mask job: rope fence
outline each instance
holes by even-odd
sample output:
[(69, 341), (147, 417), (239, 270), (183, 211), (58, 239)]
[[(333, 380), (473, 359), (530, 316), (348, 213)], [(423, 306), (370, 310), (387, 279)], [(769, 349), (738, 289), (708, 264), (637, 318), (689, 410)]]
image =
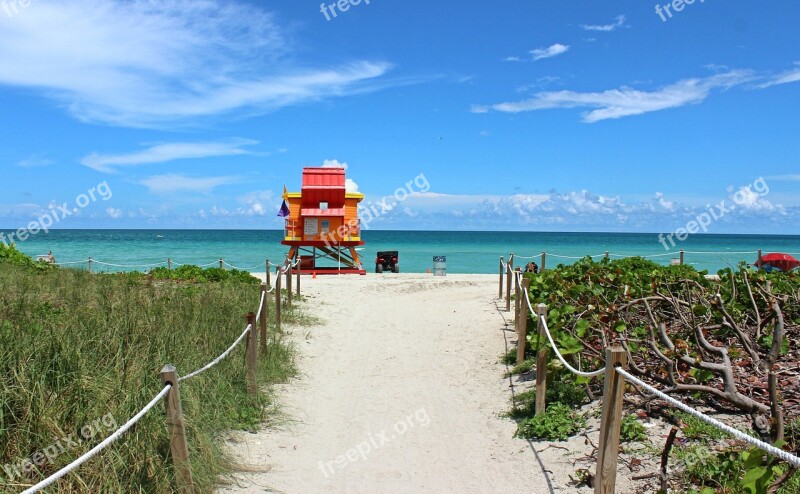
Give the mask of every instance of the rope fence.
[[(80, 260), (51, 262), (51, 264), (58, 266), (72, 266), (86, 264), (90, 273), (94, 265), (106, 266), (115, 268), (132, 269), (143, 269), (159, 267), (166, 267), (171, 270), (174, 267), (179, 267), (187, 265), (195, 265), (190, 263), (182, 263), (174, 261), (170, 258), (164, 261), (137, 264), (108, 262), (99, 260), (90, 257), (85, 260)], [(243, 271), (252, 272), (261, 269), (269, 270), (270, 266), (276, 266), (267, 259), (264, 263), (245, 268), (237, 266), (226, 261), (222, 257), (216, 261), (195, 266), (202, 268), (217, 266), (222, 269), (226, 266), (232, 269)], [(45, 259), (48, 256), (40, 256)]]
[(142, 418), (166, 396), (173, 387), (168, 384), (139, 412), (126, 423), (119, 428), (111, 435), (80, 457), (61, 469), (51, 476), (30, 488), (26, 489), (22, 494), (31, 494), (37, 492), (50, 486), (66, 475), (70, 473), (118, 439)]
[(176, 471), (175, 479), (177, 492), (197, 492), (191, 474), (188, 445), (180, 398), (179, 385), (203, 373), (221, 362), (247, 337), (246, 362), (247, 392), (252, 396), (258, 392), (256, 379), (257, 363), (257, 341), (259, 337), (255, 327), (260, 324), (261, 353), (263, 358), (267, 353), (267, 321), (268, 311), (267, 294), (277, 289), (276, 304), (276, 326), (280, 328), (281, 301), (280, 292), (280, 277), (281, 267), (276, 267), (278, 283), (269, 291), (266, 282), (260, 284), (260, 301), (257, 313), (247, 313), (247, 324), (244, 330), (231, 346), (209, 363), (191, 373), (179, 377), (175, 367), (169, 364), (165, 365), (160, 374), (163, 386), (159, 393), (143, 408), (128, 421), (109, 436), (86, 453), (44, 480), (24, 490), (22, 494), (33, 494), (53, 485), (60, 479), (79, 468), (84, 463), (99, 453), (122, 436), (156, 406), (160, 402), (166, 399), (166, 421), (170, 435), (170, 452)]
[[(515, 294), (514, 324), (517, 335), (517, 362), (521, 363), (524, 359), (527, 342), (527, 320), (535, 315), (539, 342), (548, 341), (547, 345), (539, 344), (536, 367), (536, 388), (535, 415), (544, 413), (546, 406), (545, 398), (546, 394), (548, 353), (551, 349), (563, 366), (574, 375), (589, 378), (605, 375), (602, 404), (602, 411), (595, 480), (595, 494), (611, 494), (615, 492), (618, 456), (621, 428), (624, 390), (626, 381), (665, 401), (670, 405), (742, 441), (782, 460), (800, 469), (800, 457), (746, 434), (699, 411), (657, 389), (628, 372), (625, 351), (620, 347), (605, 348), (605, 366), (593, 371), (581, 371), (570, 364), (559, 351), (547, 323), (547, 305), (539, 304), (534, 308), (530, 298), (530, 279), (524, 277), (519, 267), (514, 268), (513, 263), (515, 256), (511, 253), (508, 264), (500, 257), (500, 283), (499, 298), (503, 299), (503, 275), (506, 274), (506, 312), (510, 312), (510, 302), (512, 283)], [(759, 259), (762, 251), (758, 251)]]

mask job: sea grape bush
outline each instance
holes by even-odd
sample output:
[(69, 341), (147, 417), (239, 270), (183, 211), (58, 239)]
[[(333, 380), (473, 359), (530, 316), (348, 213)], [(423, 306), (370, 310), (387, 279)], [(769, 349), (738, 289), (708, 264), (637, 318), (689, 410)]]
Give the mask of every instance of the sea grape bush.
[[(800, 378), (793, 372), (799, 359), (797, 343), (800, 331), (800, 276), (796, 273), (768, 273), (753, 270), (745, 264), (719, 271), (716, 279), (707, 279), (705, 271), (697, 271), (690, 266), (662, 266), (642, 258), (594, 261), (587, 257), (570, 266), (562, 266), (536, 274), (529, 274), (531, 303), (548, 305), (548, 325), (562, 354), (576, 366), (587, 371), (604, 366), (604, 348), (619, 345), (626, 351), (631, 372), (641, 376), (669, 394), (685, 395), (696, 403), (728, 411), (737, 411), (750, 416), (753, 432), (776, 445), (784, 440), (784, 422), (796, 419), (800, 413)], [(759, 482), (748, 483), (748, 487), (780, 484), (779, 466), (765, 463), (754, 468), (766, 468), (774, 474), (758, 476)], [(529, 336), (532, 352), (548, 342), (539, 342), (536, 333)], [(748, 480), (767, 470), (748, 471)], [(800, 445), (794, 441), (785, 448), (794, 449)]]

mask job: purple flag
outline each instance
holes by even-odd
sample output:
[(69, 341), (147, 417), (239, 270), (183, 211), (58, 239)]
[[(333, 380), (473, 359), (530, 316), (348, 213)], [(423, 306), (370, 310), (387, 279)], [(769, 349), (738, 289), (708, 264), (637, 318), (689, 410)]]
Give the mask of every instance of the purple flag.
[(290, 213), (289, 207), (287, 205), (285, 200), (284, 200), (280, 209), (277, 215), (277, 216), (284, 217), (288, 217)]

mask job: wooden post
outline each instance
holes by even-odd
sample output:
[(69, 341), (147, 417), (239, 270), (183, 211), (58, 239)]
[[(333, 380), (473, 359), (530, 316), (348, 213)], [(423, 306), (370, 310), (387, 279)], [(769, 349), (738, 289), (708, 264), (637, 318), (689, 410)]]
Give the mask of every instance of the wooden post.
[(268, 258), (266, 261), (266, 283), (269, 289), (271, 287), (270, 272), (270, 263)]
[(515, 332), (519, 333), (519, 323), (521, 308), (520, 301), (521, 303), (520, 277), (521, 275), (519, 266), (513, 271), (513, 279), (514, 291), (515, 295), (514, 302), (514, 326)]
[(527, 322), (530, 311), (525, 297), (529, 290), (530, 284), (530, 279), (524, 278), (522, 281), (522, 293), (521, 300), (522, 308), (518, 328), (517, 360), (518, 365), (524, 361), (525, 351), (527, 344)]
[(541, 263), (540, 272), (544, 271), (546, 268), (546, 252), (542, 252), (541, 257)]
[(679, 261), (680, 265), (683, 265), (685, 261), (685, 252), (682, 248), (679, 253)]
[(290, 308), (292, 307), (292, 266), (291, 261), (287, 259), (286, 283), (287, 299), (287, 307)]
[(276, 327), (279, 332), (281, 328), (281, 281), (282, 279), (280, 271), (281, 267), (276, 267), (276, 285), (275, 289), (276, 307), (276, 311), (275, 315), (276, 319)]
[(168, 270), (171, 271), (172, 269), (172, 263), (171, 258), (168, 258), (167, 265), (168, 263)]
[[(757, 269), (760, 271), (762, 268), (762, 249), (758, 249), (758, 251), (757, 256), (758, 254), (757, 261)], [(91, 268), (90, 271), (91, 273)]]
[(299, 263), (296, 272), (296, 294), (299, 298), (300, 294), (300, 281), (301, 271)]
[(545, 331), (542, 316), (546, 321), (547, 313), (547, 306), (544, 304), (538, 304), (536, 308), (537, 312), (537, 328), (538, 334), (537, 341), (538, 347), (536, 371), (535, 415), (538, 415), (545, 412), (546, 407), (546, 391), (548, 355), (550, 346)]
[(602, 415), (600, 429), (599, 447), (595, 481), (595, 494), (613, 494), (615, 490), (617, 463), (619, 455), (619, 449), (625, 378), (615, 370), (617, 366), (627, 367), (626, 352), (620, 347), (606, 348), (606, 366), (604, 387), (602, 403)]
[(247, 322), (250, 326), (250, 330), (247, 337), (246, 354), (246, 368), (247, 391), (248, 395), (253, 396), (257, 395), (257, 383), (256, 379), (257, 365), (257, 340), (256, 317), (255, 313), (251, 312), (246, 315)]
[(507, 264), (506, 275), (506, 312), (510, 312), (510, 301), (512, 285), (513, 265), (513, 254), (509, 254), (509, 260)]
[(261, 308), (260, 319), (260, 347), (262, 356), (267, 354), (267, 327), (268, 309), (267, 286), (267, 282), (261, 284), (260, 288), (261, 296), (263, 297), (264, 301)]
[(88, 260), (88, 272), (91, 273), (93, 272), (92, 267), (92, 262), (93, 264), (92, 257), (89, 257)]
[(223, 269), (223, 260), (221, 257), (219, 260), (219, 268), (222, 269)]
[(498, 298), (502, 299), (503, 295), (503, 284), (504, 262), (504, 257), (500, 255), (499, 274), (499, 296)]
[(179, 382), (176, 368), (170, 364), (166, 364), (159, 374), (164, 385), (170, 384), (172, 386), (165, 398), (167, 428), (170, 436), (170, 449), (175, 471), (175, 480), (178, 493), (195, 493), (195, 488), (192, 477), (187, 439), (179, 389)]

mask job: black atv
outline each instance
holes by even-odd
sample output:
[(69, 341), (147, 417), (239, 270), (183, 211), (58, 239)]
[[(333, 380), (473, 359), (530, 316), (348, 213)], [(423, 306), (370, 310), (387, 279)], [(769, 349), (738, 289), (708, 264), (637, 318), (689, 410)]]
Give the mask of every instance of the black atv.
[(385, 271), (390, 271), (394, 273), (399, 273), (398, 251), (382, 251), (384, 252), (377, 252), (375, 273), (382, 273)]

